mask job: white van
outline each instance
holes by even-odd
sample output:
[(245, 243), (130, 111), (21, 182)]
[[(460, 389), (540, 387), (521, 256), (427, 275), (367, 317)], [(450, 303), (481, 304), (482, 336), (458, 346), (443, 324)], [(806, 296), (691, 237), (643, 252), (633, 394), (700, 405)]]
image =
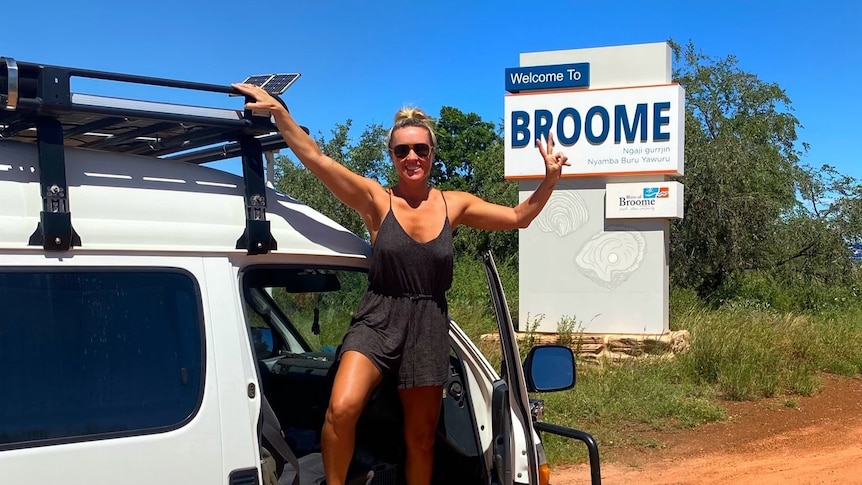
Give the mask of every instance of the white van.
[[(230, 87), (27, 63), (0, 57), (0, 484), (260, 484), (263, 448), (274, 454), (281, 483), (323, 483), (318, 440), (334, 368), (333, 355), (364, 288), (371, 250), (368, 243), (301, 202), (265, 187), (262, 153), (285, 147), (270, 120), (239, 110), (182, 105), (72, 93), (72, 77), (171, 87), (228, 94)], [(533, 349), (523, 369), (493, 259), (487, 256), (486, 267), (500, 327), (503, 363), (497, 371), (453, 321), (450, 326), (451, 374), (445, 385), (435, 453), (434, 483), (548, 484), (549, 472), (537, 431), (542, 429), (583, 439), (590, 448), (594, 484), (599, 480), (597, 448), (589, 435), (533, 421), (527, 392), (567, 389), (574, 385), (574, 360), (568, 347), (545, 346)], [(376, 391), (357, 427), (357, 446), (350, 472), (363, 483), (404, 483), (399, 473), (403, 450), (398, 394), (384, 382)], [(241, 156), (243, 177), (200, 166), (208, 161)], [(261, 417), (270, 407), (278, 421)]]

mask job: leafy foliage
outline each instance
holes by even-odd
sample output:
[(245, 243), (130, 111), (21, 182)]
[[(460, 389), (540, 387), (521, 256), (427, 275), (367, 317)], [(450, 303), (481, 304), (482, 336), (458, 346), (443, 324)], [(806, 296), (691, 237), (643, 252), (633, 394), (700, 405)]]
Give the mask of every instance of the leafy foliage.
[[(353, 121), (348, 119), (344, 124), (337, 124), (332, 131), (332, 137), (326, 140), (321, 133), (316, 139), (323, 153), (357, 173), (380, 180), (394, 178), (394, 173), (385, 156), (385, 130), (378, 124), (369, 125), (362, 133), (358, 144), (352, 144), (348, 134)], [(340, 201), (319, 181), (315, 175), (296, 161), (285, 155), (277, 155), (276, 160), (276, 188), (292, 196), (317, 210), (356, 234), (367, 236), (367, 231), (361, 217), (354, 211), (349, 209)]]
[(447, 106), (442, 108), (435, 127), (438, 145), (431, 180), (432, 184), (443, 189), (460, 190), (475, 193), (481, 186), (483, 182), (476, 172), (476, 166), (479, 161), (488, 151), (502, 144), (501, 136), (495, 131), (494, 123), (483, 121), (476, 113), (464, 113), (456, 108)]
[[(862, 238), (862, 186), (856, 179), (839, 173), (832, 165), (824, 164), (818, 169), (806, 164), (799, 168), (798, 181), (799, 201), (799, 210), (822, 225), (822, 231), (827, 232), (844, 243), (858, 243)], [(846, 248), (837, 255), (843, 258), (847, 256)]]
[(744, 270), (769, 267), (772, 256), (780, 216), (789, 212), (795, 205), (795, 168), (800, 155), (794, 148), (798, 121), (789, 111), (790, 100), (778, 85), (762, 81), (754, 75), (740, 70), (734, 56), (717, 61), (695, 51), (691, 43), (685, 48), (672, 44), (679, 67), (674, 75), (686, 91), (686, 110), (685, 145), (686, 175), (680, 178), (685, 185), (685, 218), (672, 224), (671, 271), (675, 283), (696, 288), (701, 296), (710, 296), (732, 276)]
[[(461, 190), (469, 192), (487, 201), (512, 207), (518, 203), (518, 190), (517, 183), (505, 180), (503, 175), (504, 149), (502, 136), (492, 123), (484, 121), (474, 113), (466, 114), (453, 107), (442, 107), (437, 126), (438, 152), (435, 164), (436, 182), (441, 189)], [(493, 252), (497, 260), (503, 262), (516, 262), (518, 251), (517, 230), (503, 231), (484, 231), (461, 226), (455, 233), (455, 247), (458, 254), (478, 259), (488, 250)]]

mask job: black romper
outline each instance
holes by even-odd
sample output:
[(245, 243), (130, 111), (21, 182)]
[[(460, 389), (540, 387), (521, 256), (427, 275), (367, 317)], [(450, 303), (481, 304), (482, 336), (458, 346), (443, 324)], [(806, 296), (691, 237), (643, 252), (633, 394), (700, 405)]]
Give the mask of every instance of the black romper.
[(420, 244), (405, 232), (392, 211), (390, 191), (390, 208), (380, 226), (373, 248), (368, 287), (360, 302), (341, 347), (341, 351), (354, 350), (368, 357), (383, 374), (397, 373), (399, 388), (443, 385), (448, 375), (449, 366), (448, 323), (448, 308), (445, 293), (451, 287), (453, 276), (453, 242), (448, 210), (443, 227), (436, 239)]

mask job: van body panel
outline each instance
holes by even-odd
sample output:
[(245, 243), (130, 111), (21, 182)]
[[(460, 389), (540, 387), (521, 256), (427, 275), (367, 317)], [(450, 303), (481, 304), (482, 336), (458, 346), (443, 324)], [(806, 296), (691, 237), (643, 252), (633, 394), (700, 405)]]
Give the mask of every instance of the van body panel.
[(223, 468), (226, 472), (255, 466), (259, 461), (259, 450), (257, 446), (257, 427), (260, 410), (259, 386), (242, 308), (241, 300), (237, 290), (237, 269), (224, 257), (202, 258), (205, 275), (213, 284), (209, 285), (208, 299), (209, 313), (208, 323), (213, 337), (213, 351), (220, 403), (219, 429), (222, 435), (222, 456)]
[[(22, 447), (0, 450), (0, 483), (67, 483), (72, 475), (75, 482), (144, 484), (161, 483), (223, 483), (227, 475), (223, 459), (222, 444), (239, 438), (247, 441), (249, 437), (230, 436), (231, 428), (225, 429), (222, 422), (222, 408), (226, 401), (218, 386), (218, 354), (209, 351), (216, 348), (213, 326), (205, 324), (212, 317), (206, 301), (209, 287), (202, 259), (194, 257), (170, 258), (144, 256), (135, 258), (94, 255), (78, 255), (72, 258), (46, 258), (42, 255), (8, 255), (0, 253), (0, 270), (45, 270), (51, 272), (74, 271), (121, 271), (131, 269), (159, 269), (180, 270), (193, 277), (200, 291), (205, 358), (203, 390), (199, 406), (192, 417), (178, 428), (167, 431), (130, 431), (121, 437), (101, 439), (98, 435), (64, 439), (62, 444), (20, 442), (12, 445)], [(249, 451), (245, 466), (255, 466), (254, 457)], [(196, 463), (208, 463), (212, 466), (189, 466)], [(51, 355), (37, 356), (48, 361)], [(86, 470), (86, 476), (80, 476), (80, 470)], [(56, 366), (63, 366), (64, 362), (56, 362)], [(13, 396), (5, 393), (4, 400)]]

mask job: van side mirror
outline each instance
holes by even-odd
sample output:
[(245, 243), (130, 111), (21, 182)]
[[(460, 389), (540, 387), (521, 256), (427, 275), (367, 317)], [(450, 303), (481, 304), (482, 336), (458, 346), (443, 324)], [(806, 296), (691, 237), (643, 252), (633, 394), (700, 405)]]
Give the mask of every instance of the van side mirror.
[(549, 392), (566, 390), (574, 387), (576, 379), (576, 372), (574, 354), (570, 347), (558, 345), (541, 345), (531, 348), (524, 362), (524, 374), (528, 392)]
[(272, 330), (267, 327), (251, 327), (251, 335), (256, 359), (261, 360), (274, 356), (274, 340)]

